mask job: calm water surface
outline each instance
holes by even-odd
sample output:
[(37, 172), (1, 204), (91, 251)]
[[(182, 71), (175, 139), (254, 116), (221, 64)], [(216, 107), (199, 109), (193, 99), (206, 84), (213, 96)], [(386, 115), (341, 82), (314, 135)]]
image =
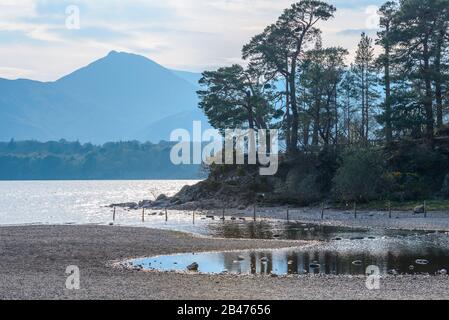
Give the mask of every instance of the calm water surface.
[[(156, 210), (147, 210), (145, 223), (141, 223), (141, 210), (118, 210), (116, 224), (121, 225), (141, 226), (189, 232), (207, 236), (228, 238), (315, 240), (322, 241), (323, 245), (306, 250), (300, 249), (209, 253), (205, 254), (191, 253), (174, 256), (166, 256), (132, 261), (134, 266), (165, 271), (185, 271), (187, 266), (194, 262), (199, 263), (199, 272), (212, 273), (230, 272), (237, 273), (268, 274), (272, 272), (280, 275), (287, 274), (321, 273), (330, 274), (364, 274), (367, 266), (372, 265), (378, 266), (383, 274), (390, 272), (415, 274), (420, 273), (434, 274), (449, 267), (449, 235), (440, 233), (371, 230), (323, 226), (274, 220), (250, 221), (237, 214), (232, 221), (230, 216), (223, 222), (218, 215), (213, 219), (197, 213), (194, 221), (192, 213), (170, 211), (168, 223), (163, 212)], [(119, 181), (9, 182), (0, 182), (0, 225), (43, 224), (109, 224), (112, 219), (112, 210), (106, 206), (113, 203), (128, 202), (137, 202), (144, 199), (151, 200), (160, 194), (173, 195), (185, 185), (197, 183), (194, 181)]]

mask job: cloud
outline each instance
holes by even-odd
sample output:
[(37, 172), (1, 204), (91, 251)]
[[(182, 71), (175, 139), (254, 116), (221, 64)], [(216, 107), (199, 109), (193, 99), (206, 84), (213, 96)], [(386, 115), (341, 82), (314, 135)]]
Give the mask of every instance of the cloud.
[[(285, 8), (289, 7), (295, 1), (285, 0), (28, 0), (0, 0), (0, 61), (7, 61), (12, 70), (17, 70), (16, 78), (31, 74), (39, 80), (53, 80), (106, 54), (112, 49), (132, 52), (145, 55), (168, 67), (194, 71), (199, 71), (241, 61), (241, 47), (254, 35), (262, 31), (265, 26), (275, 21)], [(321, 24), (325, 45), (340, 45), (353, 51), (360, 35), (355, 31), (365, 29), (371, 15), (365, 9), (371, 5), (380, 5), (382, 1), (374, 0), (335, 0), (330, 2), (339, 9), (334, 20)], [(80, 10), (81, 30), (68, 30), (65, 25), (67, 16), (65, 10), (69, 4), (77, 5)], [(14, 76), (14, 72), (9, 70), (8, 77)], [(19, 49), (25, 51), (18, 53), (14, 52)]]
[(377, 31), (376, 30), (360, 29), (347, 29), (340, 31), (336, 34), (339, 35), (344, 36), (348, 36), (352, 37), (355, 36), (359, 36), (363, 33), (367, 34), (369, 36), (375, 36)]

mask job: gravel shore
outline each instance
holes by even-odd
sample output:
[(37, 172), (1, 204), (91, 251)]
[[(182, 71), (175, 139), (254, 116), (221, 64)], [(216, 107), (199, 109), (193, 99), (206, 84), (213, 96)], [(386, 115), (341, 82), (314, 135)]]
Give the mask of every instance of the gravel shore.
[[(434, 277), (415, 276), (393, 277), (386, 277), (381, 280), (381, 289), (377, 291), (366, 290), (364, 277), (308, 276), (281, 278), (223, 275), (193, 275), (169, 273), (150, 273), (118, 269), (111, 266), (111, 262), (137, 257), (188, 252), (266, 248), (295, 247), (307, 244), (300, 242), (292, 242), (240, 240), (229, 240), (198, 238), (182, 233), (141, 228), (90, 226), (23, 226), (21, 227), (0, 227), (0, 299), (232, 299), (383, 299), (449, 299), (449, 277), (444, 276)], [(71, 265), (79, 266), (81, 273), (81, 289), (73, 291), (65, 290), (66, 275), (64, 270)]]
[[(289, 209), (289, 220), (322, 225), (362, 228), (373, 228), (386, 229), (409, 230), (442, 231), (449, 232), (449, 212), (437, 211), (428, 213), (426, 217), (422, 214), (414, 214), (413, 212), (401, 211), (394, 211), (390, 219), (389, 213), (384, 211), (378, 211), (358, 210), (356, 219), (353, 211), (349, 210), (348, 211), (328, 209), (324, 210), (324, 219), (321, 218), (321, 208), (298, 208), (296, 209)], [(278, 207), (274, 208), (257, 208), (257, 217), (268, 219), (278, 219), (283, 220), (287, 219), (287, 208)], [(249, 209), (245, 211), (235, 211), (235, 215), (240, 215), (248, 217), (253, 217), (253, 213)]]

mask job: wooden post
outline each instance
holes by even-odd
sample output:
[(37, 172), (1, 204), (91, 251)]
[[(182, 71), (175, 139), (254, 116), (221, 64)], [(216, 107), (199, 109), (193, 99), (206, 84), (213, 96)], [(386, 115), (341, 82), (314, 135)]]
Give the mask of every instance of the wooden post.
[(428, 202), (424, 201), (424, 217), (427, 218), (427, 203)]
[(193, 211), (193, 224), (195, 224), (195, 211)]
[(321, 220), (324, 220), (324, 202), (321, 207)]
[(392, 219), (392, 210), (391, 201), (388, 202), (389, 215), (389, 219)]
[(145, 220), (145, 208), (142, 208), (142, 221), (144, 224)]
[(115, 223), (116, 217), (116, 208), (114, 205), (113, 212), (113, 220)]
[(222, 213), (222, 219), (224, 222), (225, 218), (225, 208), (223, 208)]
[(165, 209), (165, 217), (166, 223), (168, 220), (168, 212), (166, 207)]
[(289, 208), (287, 208), (287, 222), (291, 221), (290, 220), (290, 215)]
[(358, 203), (354, 202), (354, 216), (356, 220), (357, 218), (357, 204)]
[(257, 221), (256, 214), (256, 204), (254, 204), (254, 221)]

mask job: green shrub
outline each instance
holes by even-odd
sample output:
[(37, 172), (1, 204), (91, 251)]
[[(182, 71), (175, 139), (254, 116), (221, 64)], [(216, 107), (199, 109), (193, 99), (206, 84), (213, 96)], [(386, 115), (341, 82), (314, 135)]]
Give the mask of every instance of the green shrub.
[(342, 153), (337, 171), (333, 181), (333, 193), (337, 201), (368, 201), (381, 199), (389, 185), (386, 178), (386, 171), (382, 154), (380, 151), (370, 148), (353, 148)]

